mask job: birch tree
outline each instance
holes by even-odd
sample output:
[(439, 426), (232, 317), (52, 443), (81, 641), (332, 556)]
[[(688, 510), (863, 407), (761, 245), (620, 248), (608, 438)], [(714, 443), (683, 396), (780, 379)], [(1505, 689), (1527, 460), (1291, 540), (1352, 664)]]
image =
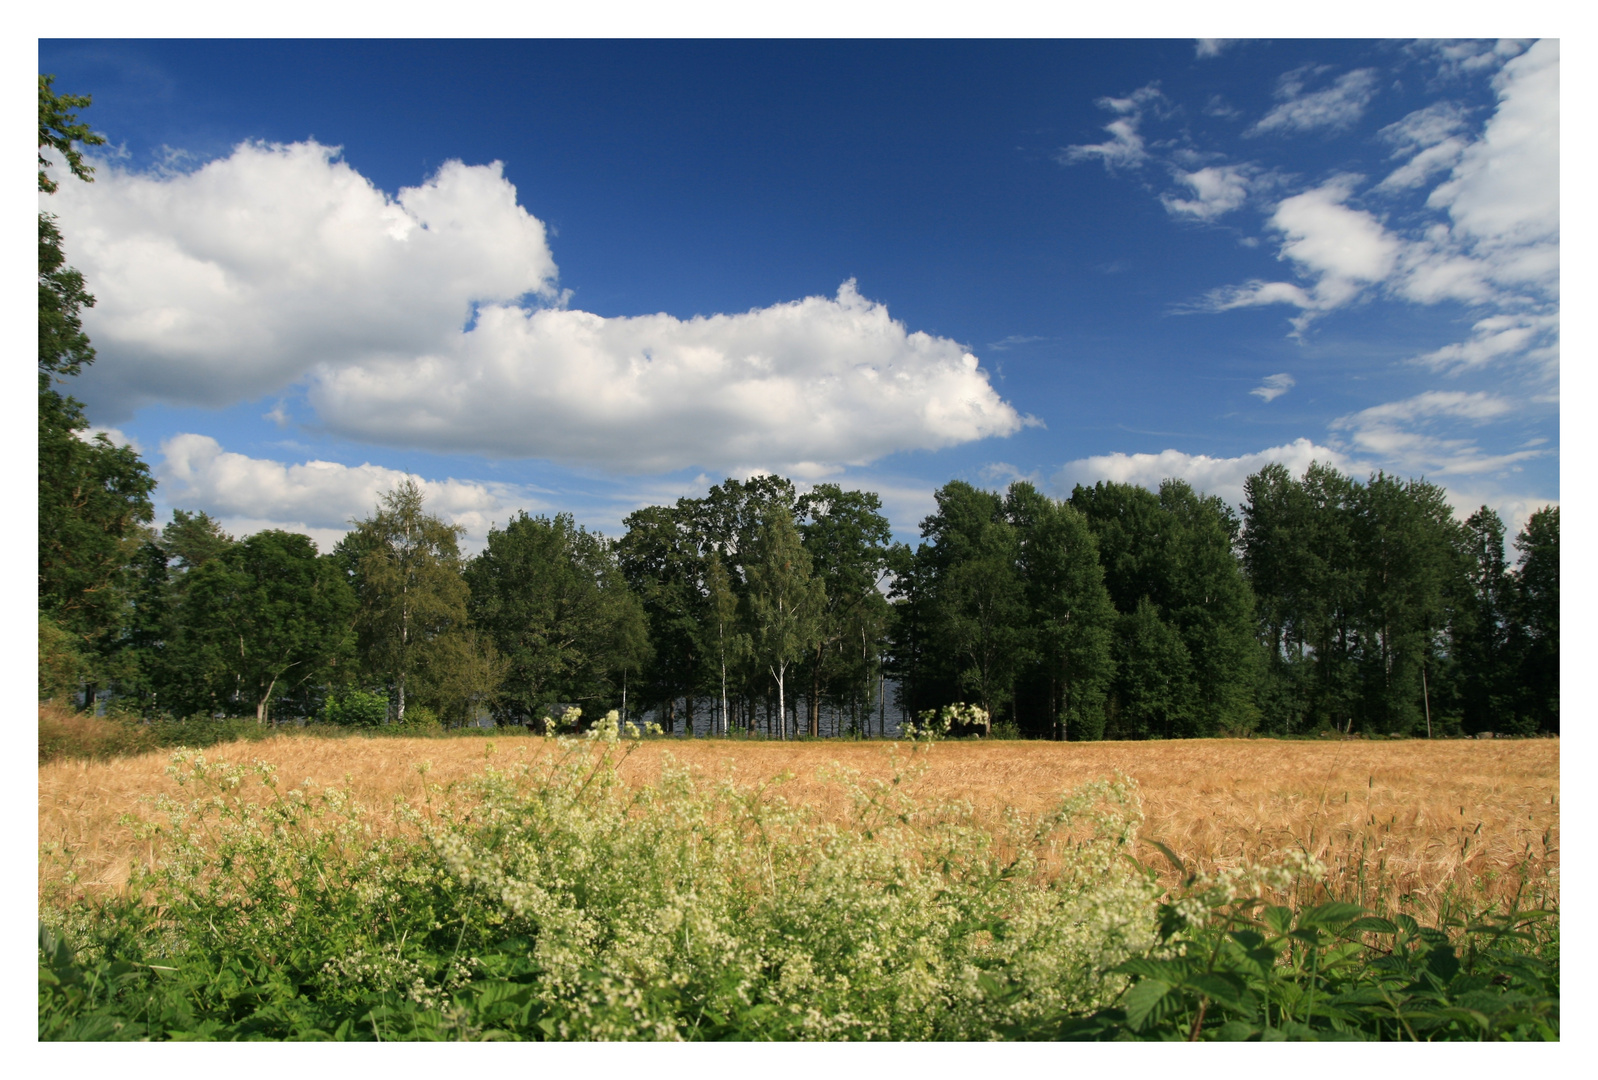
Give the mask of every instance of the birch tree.
[(787, 739), (787, 716), (785, 706), (785, 682), (788, 668), (811, 647), (818, 632), (819, 618), (826, 599), (824, 584), (813, 576), (811, 559), (802, 543), (790, 509), (780, 506), (765, 517), (745, 566), (748, 582), (746, 617), (754, 658), (767, 668), (778, 689), (778, 737)]
[(468, 630), (468, 587), (463, 578), (459, 542), (464, 530), (423, 511), (424, 494), (416, 483), (408, 478), (397, 488), (383, 495), (373, 516), (359, 521), (338, 548), (351, 570), (359, 602), (357, 625), (362, 652), (369, 667), (393, 686), (397, 722), (404, 722), (408, 686), (420, 677), (425, 683), (434, 659), (442, 661), (458, 650), (437, 644), (441, 638)]

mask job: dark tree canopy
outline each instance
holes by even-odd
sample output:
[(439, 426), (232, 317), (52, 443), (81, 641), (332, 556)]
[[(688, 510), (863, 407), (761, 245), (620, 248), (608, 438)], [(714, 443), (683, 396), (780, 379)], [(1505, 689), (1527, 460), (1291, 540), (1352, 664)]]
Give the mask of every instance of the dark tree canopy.
[(501, 529), (490, 529), (485, 550), (465, 567), (473, 622), (493, 643), (507, 667), (495, 713), (511, 722), (529, 723), (555, 711), (556, 704), (576, 704), (590, 712), (619, 700), (625, 674), (639, 669), (648, 654), (644, 610), (635, 594), (629, 590), (609, 541), (576, 525), (570, 514), (533, 518), (522, 512)]
[[(140, 529), (154, 518), (150, 495), (156, 485), (146, 465), (130, 447), (113, 445), (105, 436), (82, 437), (90, 423), (78, 401), (55, 390), (51, 381), (76, 375), (95, 355), (81, 324), (80, 309), (94, 304), (80, 274), (65, 265), (61, 235), (51, 214), (39, 213), (38, 591), (42, 636), (71, 642), (83, 662), (78, 670), (88, 683), (86, 703), (97, 681), (110, 673), (106, 665), (119, 640), (118, 628), (131, 584), (128, 568), (142, 540)], [(75, 110), (89, 106), (88, 97), (55, 94), (50, 76), (39, 76), (39, 191), (46, 194), (57, 191), (56, 181), (49, 176), (46, 148), (62, 155), (72, 175), (86, 182), (92, 178), (77, 146), (104, 143), (76, 118)]]

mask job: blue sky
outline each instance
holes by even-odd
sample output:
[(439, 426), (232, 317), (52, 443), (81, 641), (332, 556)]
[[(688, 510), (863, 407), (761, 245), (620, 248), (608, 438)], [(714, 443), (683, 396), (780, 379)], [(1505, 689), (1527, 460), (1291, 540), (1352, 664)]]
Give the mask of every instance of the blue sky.
[(1513, 525), (1559, 496), (1558, 42), (1323, 41), (395, 42), (40, 41), (39, 63), (62, 91), (95, 96), (85, 118), (110, 139), (95, 181), (45, 199), (100, 303), (85, 319), (100, 358), (74, 386), (94, 421), (139, 446), (161, 480), (158, 506), (211, 511), (237, 533), (274, 525), (308, 531), (325, 546), (405, 471), (427, 482), (432, 505), (479, 543), (491, 521), (564, 510), (613, 535), (629, 511), (758, 470), (879, 491), (900, 539), (912, 539), (937, 487), (955, 477), (992, 487), (1022, 476), (1063, 497), (1077, 481), (1185, 479), (1236, 502), (1243, 478), (1269, 460), (1428, 476), (1466, 510), (1487, 502)]

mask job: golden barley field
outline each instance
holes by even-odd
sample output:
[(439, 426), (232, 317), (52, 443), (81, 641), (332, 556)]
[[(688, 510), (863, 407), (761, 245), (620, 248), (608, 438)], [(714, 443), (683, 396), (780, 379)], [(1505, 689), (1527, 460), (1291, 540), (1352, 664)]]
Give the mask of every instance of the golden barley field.
[[(1138, 781), (1146, 820), (1141, 835), (1162, 841), (1194, 868), (1214, 869), (1299, 847), (1327, 864), (1330, 893), (1383, 910), (1396, 905), (1431, 917), (1518, 898), (1521, 907), (1557, 904), (1559, 855), (1559, 740), (1328, 742), (1217, 739), (1135, 743), (947, 742), (931, 747), (924, 772), (910, 781), (923, 795), (969, 801), (981, 814), (1042, 811), (1071, 786), (1120, 771)], [(536, 737), (327, 739), (287, 735), (206, 750), (208, 761), (271, 761), (285, 786), (305, 780), (346, 788), (372, 811), (377, 828), (399, 828), (389, 811), (398, 796), (419, 804), (439, 797), (486, 765), (538, 759), (556, 747)], [(134, 863), (157, 857), (155, 841), (136, 841), (123, 815), (151, 819), (153, 796), (180, 792), (165, 772), (169, 751), (109, 761), (58, 760), (39, 768), (40, 887), (42, 891), (71, 871), (84, 892), (118, 888)], [(665, 754), (698, 770), (752, 784), (791, 774), (770, 789), (832, 818), (847, 815), (846, 797), (823, 777), (835, 765), (887, 780), (895, 768), (884, 743), (813, 742), (789, 743), (665, 739), (645, 742), (622, 764), (621, 776), (641, 784), (658, 776)], [(1164, 859), (1146, 844), (1138, 857), (1164, 867)], [(899, 746), (900, 763), (912, 757), (909, 746)]]

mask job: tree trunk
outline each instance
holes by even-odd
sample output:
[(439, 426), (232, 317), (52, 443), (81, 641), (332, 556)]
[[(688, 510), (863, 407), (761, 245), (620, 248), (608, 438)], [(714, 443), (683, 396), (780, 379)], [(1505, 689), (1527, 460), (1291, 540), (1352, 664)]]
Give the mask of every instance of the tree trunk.
[(264, 694), (258, 701), (256, 709), (257, 722), (260, 726), (268, 722), (268, 705), (272, 691), (275, 686), (276, 679), (274, 677), (269, 684)]
[(824, 645), (818, 642), (815, 660), (812, 672), (812, 684), (809, 698), (810, 732), (813, 737), (819, 737), (820, 723), (820, 678)]
[(778, 693), (777, 711), (779, 739), (785, 741), (787, 737), (787, 715), (785, 709), (785, 672), (786, 664), (781, 664), (774, 672), (776, 678)]

